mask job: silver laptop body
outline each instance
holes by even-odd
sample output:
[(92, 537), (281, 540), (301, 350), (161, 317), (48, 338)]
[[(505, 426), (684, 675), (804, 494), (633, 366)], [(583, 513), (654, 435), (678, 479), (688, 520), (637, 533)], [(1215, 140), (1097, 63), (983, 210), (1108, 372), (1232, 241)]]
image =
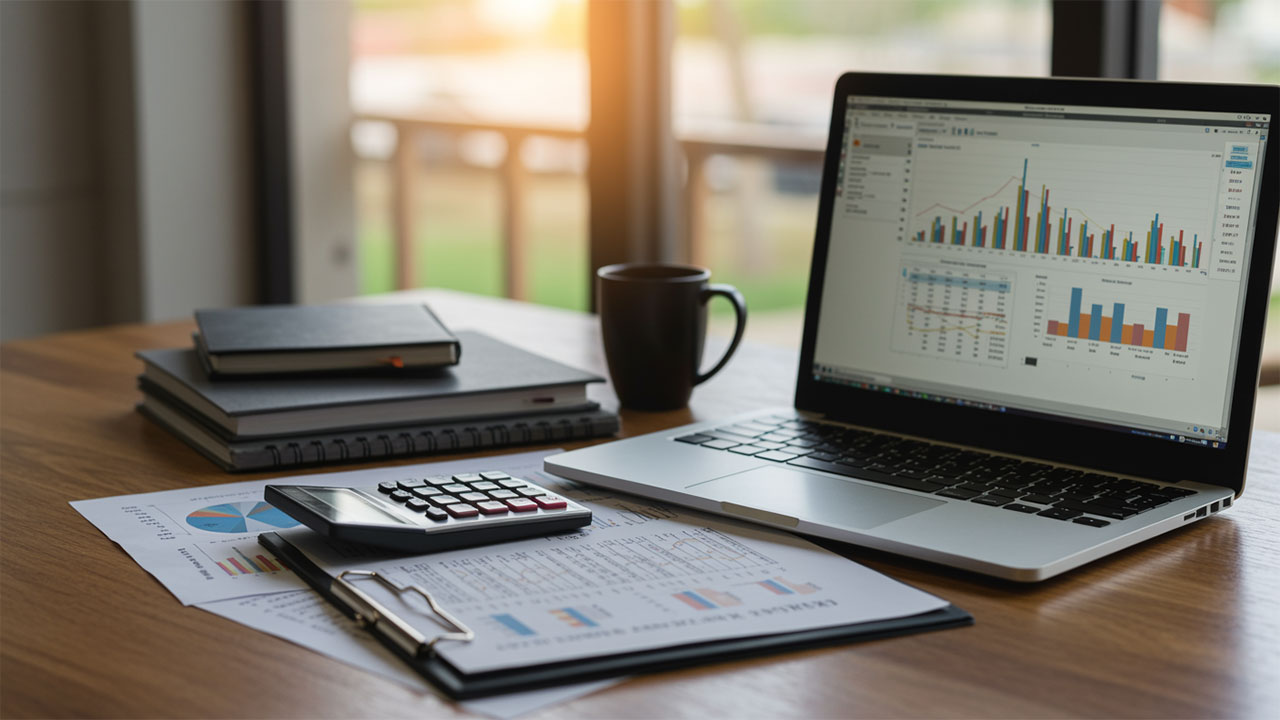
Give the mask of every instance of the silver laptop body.
[(564, 477), (801, 533), (838, 540), (1018, 581), (1040, 581), (1230, 507), (1242, 492), (1270, 275), (1276, 242), (1278, 88), (1267, 86), (1217, 86), (1138, 82), (950, 77), (849, 73), (836, 84), (794, 407), (766, 409), (564, 453), (545, 460), (546, 470)]

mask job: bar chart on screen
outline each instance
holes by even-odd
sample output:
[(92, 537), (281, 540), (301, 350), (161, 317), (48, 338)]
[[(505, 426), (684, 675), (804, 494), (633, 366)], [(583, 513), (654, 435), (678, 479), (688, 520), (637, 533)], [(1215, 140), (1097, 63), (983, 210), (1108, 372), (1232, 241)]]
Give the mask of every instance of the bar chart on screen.
[(962, 249), (1032, 261), (1069, 260), (1140, 269), (1162, 268), (1172, 273), (1205, 275), (1209, 262), (1220, 156), (1210, 153), (1084, 145), (980, 141), (976, 140), (936, 149), (923, 148), (917, 155), (917, 173), (912, 195), (907, 243), (914, 247)]
[(1185, 284), (1148, 280), (1134, 280), (1076, 275), (1055, 277), (1039, 275), (1035, 284), (1034, 319), (1040, 354), (1055, 359), (1114, 368), (1124, 371), (1154, 372), (1177, 377), (1193, 377), (1197, 371), (1205, 315), (1203, 306)]

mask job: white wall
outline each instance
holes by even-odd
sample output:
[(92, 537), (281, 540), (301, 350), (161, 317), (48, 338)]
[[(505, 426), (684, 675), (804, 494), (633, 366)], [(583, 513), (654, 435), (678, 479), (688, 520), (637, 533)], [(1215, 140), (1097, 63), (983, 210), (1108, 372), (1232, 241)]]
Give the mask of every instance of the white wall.
[(187, 317), (197, 308), (240, 305), (252, 302), (254, 293), (252, 152), (246, 6), (228, 2), (143, 2), (133, 3), (134, 71), (136, 89), (142, 320), (151, 321)]
[(86, 4), (67, 2), (44, 3), (4, 1), (0, 3), (0, 338), (22, 337), (57, 329), (90, 326), (102, 320), (100, 309), (103, 287), (97, 272), (102, 248), (97, 236), (101, 189), (92, 118), (96, 104), (93, 87), (90, 13)]
[(253, 212), (247, 6), (231, 2), (39, 2), (0, 0), (0, 339), (23, 337), (117, 321), (174, 319), (189, 316), (195, 308), (250, 303), (254, 297)]
[(345, 2), (319, 2), (292, 0), (286, 6), (289, 123), (294, 237), (294, 283), (297, 302), (313, 303), (358, 295), (354, 193), (354, 158), (350, 138), (352, 111), (349, 94), (350, 50), (350, 4)]

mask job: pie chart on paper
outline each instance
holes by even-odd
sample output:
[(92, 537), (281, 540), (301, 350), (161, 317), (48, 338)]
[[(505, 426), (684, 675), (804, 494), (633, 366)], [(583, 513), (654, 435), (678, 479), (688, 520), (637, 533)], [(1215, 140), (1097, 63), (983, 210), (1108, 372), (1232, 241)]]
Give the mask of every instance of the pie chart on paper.
[(226, 503), (207, 507), (194, 511), (187, 515), (186, 522), (191, 526), (204, 531), (222, 533), (232, 533), (261, 532), (277, 529), (294, 527), (300, 523), (266, 502), (251, 502)]

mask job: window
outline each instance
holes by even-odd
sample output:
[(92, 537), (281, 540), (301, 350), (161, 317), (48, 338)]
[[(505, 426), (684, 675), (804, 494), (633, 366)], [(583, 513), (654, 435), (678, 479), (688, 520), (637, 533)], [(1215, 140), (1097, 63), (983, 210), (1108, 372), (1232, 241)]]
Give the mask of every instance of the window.
[[(690, 160), (693, 247), (695, 258), (713, 268), (713, 279), (736, 284), (748, 298), (753, 316), (748, 328), (754, 339), (797, 347), (814, 231), (821, 163), (834, 83), (847, 70), (1032, 75), (1049, 74), (1050, 5), (1045, 0), (994, 0), (967, 2), (923, 2), (896, 0), (849, 2), (814, 1), (684, 0), (677, 3), (678, 31), (673, 55), (675, 127)], [(700, 155), (691, 138), (742, 139), (756, 147), (774, 145), (776, 150)], [(727, 324), (732, 317), (727, 308), (717, 308), (716, 320)]]
[[(585, 309), (587, 301), (585, 150), (579, 136), (586, 122), (585, 3), (565, 0), (439, 0), (407, 3), (363, 0), (353, 4), (351, 98), (358, 118), (352, 140), (358, 157), (357, 202), (362, 293), (386, 291), (401, 285), (444, 287), (488, 294), (507, 294), (552, 305)], [(407, 189), (394, 166), (396, 144), (404, 138), (409, 144)], [(402, 272), (395, 234), (397, 221), (408, 223), (407, 254), (411, 266)], [(396, 209), (396, 192), (407, 194), (404, 209)]]

